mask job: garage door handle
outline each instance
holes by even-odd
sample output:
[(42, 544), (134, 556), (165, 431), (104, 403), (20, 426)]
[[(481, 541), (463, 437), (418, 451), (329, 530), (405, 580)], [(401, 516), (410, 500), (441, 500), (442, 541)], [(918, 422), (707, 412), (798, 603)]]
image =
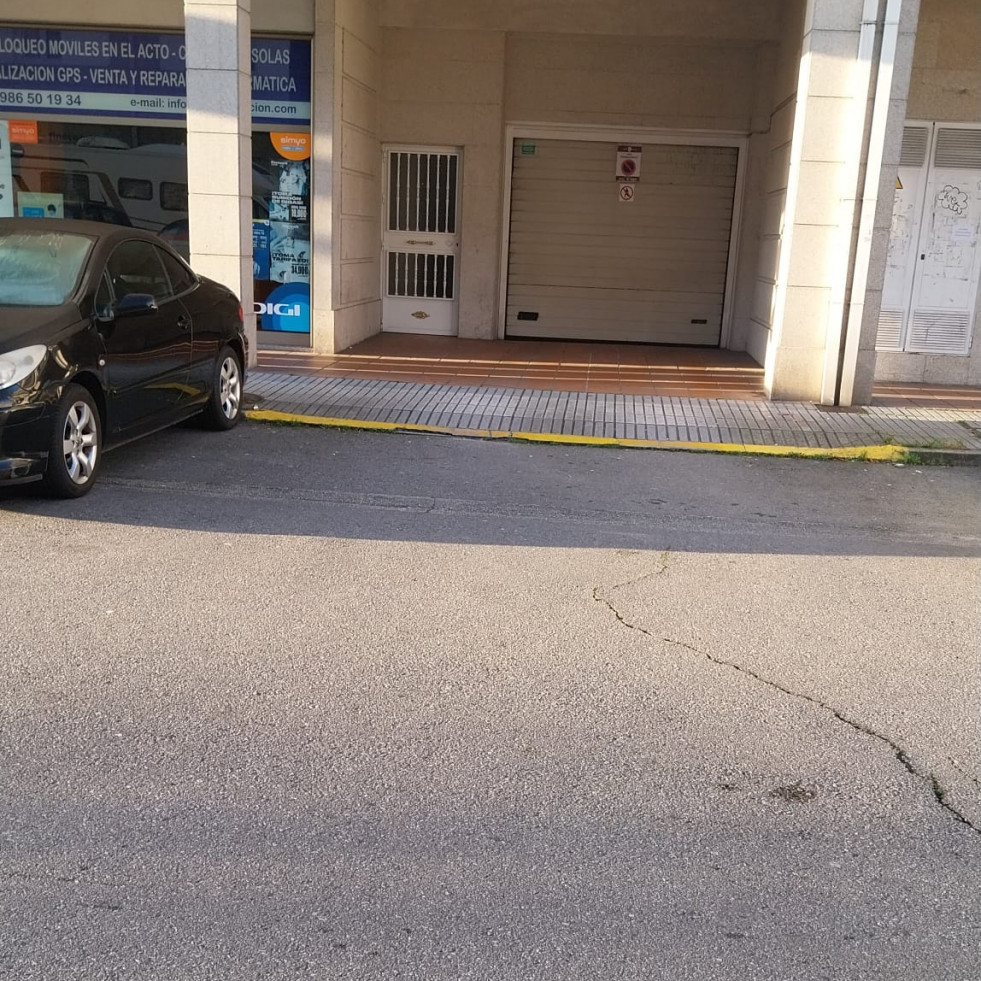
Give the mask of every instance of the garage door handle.
[(407, 245), (420, 245), (431, 246), (435, 243), (431, 240), (427, 241), (419, 240), (407, 240)]
[(177, 320), (177, 325), (183, 330), (187, 330), (190, 326), (190, 319), (185, 315), (180, 315)]

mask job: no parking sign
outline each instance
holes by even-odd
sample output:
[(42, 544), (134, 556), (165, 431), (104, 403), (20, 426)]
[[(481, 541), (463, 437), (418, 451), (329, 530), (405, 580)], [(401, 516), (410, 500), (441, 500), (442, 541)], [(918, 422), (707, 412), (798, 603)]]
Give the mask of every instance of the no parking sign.
[(619, 145), (617, 149), (616, 176), (617, 181), (622, 183), (639, 181), (641, 166), (642, 146)]

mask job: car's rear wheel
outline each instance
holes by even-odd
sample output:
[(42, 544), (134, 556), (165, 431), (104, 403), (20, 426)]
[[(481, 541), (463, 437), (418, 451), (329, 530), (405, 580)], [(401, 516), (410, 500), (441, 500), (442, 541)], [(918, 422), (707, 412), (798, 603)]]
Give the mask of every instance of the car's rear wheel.
[(63, 498), (77, 498), (88, 492), (95, 481), (101, 463), (102, 449), (102, 424), (99, 412), (91, 393), (81, 385), (71, 384), (65, 388), (56, 411), (44, 481), (45, 488), (52, 495)]
[(209, 429), (226, 430), (233, 428), (240, 419), (242, 404), (242, 367), (238, 356), (231, 348), (225, 347), (220, 353), (215, 366), (213, 382), (207, 404), (202, 413), (202, 420)]

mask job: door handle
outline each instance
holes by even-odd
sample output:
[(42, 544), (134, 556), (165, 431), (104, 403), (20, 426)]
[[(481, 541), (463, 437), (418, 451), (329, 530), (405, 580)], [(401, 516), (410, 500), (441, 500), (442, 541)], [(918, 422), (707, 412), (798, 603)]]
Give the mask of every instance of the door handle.
[(177, 325), (183, 330), (189, 329), (191, 322), (189, 317), (185, 315), (180, 315), (177, 320)]

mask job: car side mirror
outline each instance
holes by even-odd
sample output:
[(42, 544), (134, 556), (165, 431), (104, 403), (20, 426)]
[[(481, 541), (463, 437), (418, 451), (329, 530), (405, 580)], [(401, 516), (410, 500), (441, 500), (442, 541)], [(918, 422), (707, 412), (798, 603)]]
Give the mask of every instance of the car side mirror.
[(114, 312), (117, 317), (122, 317), (146, 315), (156, 312), (158, 307), (153, 295), (140, 293), (132, 293), (122, 297), (114, 306)]

